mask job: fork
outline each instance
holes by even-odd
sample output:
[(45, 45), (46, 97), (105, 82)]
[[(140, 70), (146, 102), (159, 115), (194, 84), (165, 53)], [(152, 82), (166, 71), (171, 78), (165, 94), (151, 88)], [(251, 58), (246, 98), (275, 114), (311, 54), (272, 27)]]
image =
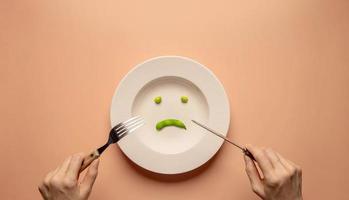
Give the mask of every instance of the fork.
[(119, 123), (110, 130), (108, 141), (104, 145), (97, 149), (93, 151), (89, 154), (84, 157), (80, 171), (81, 172), (85, 169), (96, 159), (100, 157), (100, 156), (109, 145), (117, 142), (124, 137), (143, 125), (144, 124), (144, 120), (141, 116), (137, 116), (129, 119), (123, 122)]

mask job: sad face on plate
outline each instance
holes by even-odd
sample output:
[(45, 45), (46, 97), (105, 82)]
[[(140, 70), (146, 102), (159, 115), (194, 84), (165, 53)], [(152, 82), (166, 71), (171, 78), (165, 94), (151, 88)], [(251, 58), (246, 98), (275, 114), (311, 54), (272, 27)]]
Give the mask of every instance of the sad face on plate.
[(172, 155), (185, 152), (194, 147), (203, 138), (204, 132), (194, 125), (191, 121), (193, 119), (204, 123), (208, 121), (209, 111), (208, 105), (205, 96), (200, 89), (187, 80), (176, 77), (163, 77), (165, 78), (156, 79), (147, 83), (137, 94), (134, 99), (132, 105), (132, 115), (136, 116), (140, 115), (145, 119), (145, 123), (138, 132), (131, 137), (153, 151), (168, 155)]
[[(170, 126), (174, 126), (179, 128), (186, 129), (186, 127), (184, 123), (179, 119), (176, 119), (170, 118), (168, 119), (164, 119), (156, 123), (156, 130), (160, 131), (161, 130), (166, 127)], [(162, 98), (163, 97), (159, 96), (154, 98), (154, 103), (159, 104), (157, 105), (161, 104)], [(181, 98), (181, 102), (185, 104), (189, 102), (187, 101), (189, 100), (187, 96), (182, 96)]]

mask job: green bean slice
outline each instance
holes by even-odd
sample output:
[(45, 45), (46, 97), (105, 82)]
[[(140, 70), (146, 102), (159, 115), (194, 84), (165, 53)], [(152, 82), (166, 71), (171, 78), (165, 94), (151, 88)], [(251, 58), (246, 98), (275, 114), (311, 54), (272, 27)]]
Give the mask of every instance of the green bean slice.
[(154, 98), (154, 102), (157, 104), (160, 104), (162, 100), (161, 96), (156, 97)]
[(156, 129), (159, 131), (165, 127), (170, 126), (177, 126), (175, 127), (186, 129), (186, 127), (182, 121), (175, 119), (164, 119), (166, 120), (159, 121), (156, 125)]
[(188, 97), (186, 96), (182, 96), (181, 99), (182, 104), (183, 103), (187, 103), (188, 101)]

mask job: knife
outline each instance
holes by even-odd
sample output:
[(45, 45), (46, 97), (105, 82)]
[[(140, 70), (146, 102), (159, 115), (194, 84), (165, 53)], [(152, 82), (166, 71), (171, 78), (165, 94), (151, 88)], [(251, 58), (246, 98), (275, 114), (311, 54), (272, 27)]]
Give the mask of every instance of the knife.
[(203, 128), (217, 136), (221, 138), (225, 141), (240, 149), (245, 155), (249, 157), (253, 160), (256, 161), (254, 157), (251, 153), (247, 148), (242, 147), (239, 145), (231, 141), (223, 135), (219, 133), (217, 133), (217, 132), (202, 124), (194, 120), (191, 121), (193, 122), (199, 126)]

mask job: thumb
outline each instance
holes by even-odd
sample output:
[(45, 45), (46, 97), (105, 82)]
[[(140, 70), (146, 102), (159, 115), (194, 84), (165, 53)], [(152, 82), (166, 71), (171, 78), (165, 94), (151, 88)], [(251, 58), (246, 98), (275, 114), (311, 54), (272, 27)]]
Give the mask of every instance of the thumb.
[(98, 173), (99, 159), (97, 159), (92, 162), (82, 181), (80, 185), (80, 194), (83, 196), (87, 197), (89, 196), (92, 189), (94, 183), (97, 177)]
[(245, 155), (244, 154), (245, 165), (245, 169), (250, 182), (251, 187), (254, 192), (259, 196), (262, 198), (264, 197), (264, 189), (262, 181), (259, 174), (256, 166), (252, 159)]

